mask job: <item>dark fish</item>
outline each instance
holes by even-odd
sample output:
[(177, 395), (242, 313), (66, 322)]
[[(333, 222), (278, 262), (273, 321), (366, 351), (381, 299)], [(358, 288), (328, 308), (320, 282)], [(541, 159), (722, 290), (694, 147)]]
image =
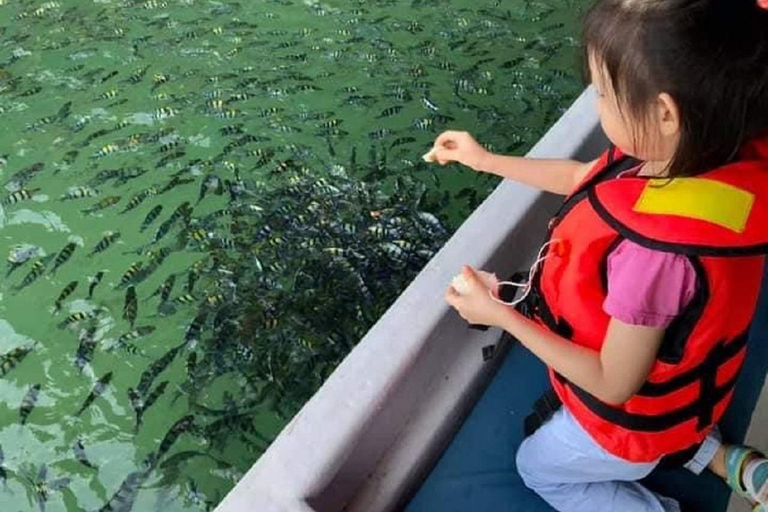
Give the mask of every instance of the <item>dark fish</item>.
[(135, 287), (131, 285), (127, 288), (126, 292), (124, 305), (123, 310), (123, 319), (127, 320), (133, 328), (137, 315), (138, 304), (136, 292)]
[(217, 176), (213, 174), (209, 174), (202, 180), (198, 199), (198, 203), (203, 199), (208, 191), (212, 191), (214, 193), (218, 195), (222, 195), (224, 190), (222, 180)]
[(58, 268), (69, 260), (73, 254), (77, 246), (74, 242), (70, 242), (59, 252), (55, 259), (53, 269), (52, 267), (51, 273), (55, 273)]
[(49, 255), (41, 258), (33, 264), (32, 268), (19, 285), (15, 287), (15, 290), (18, 291), (30, 285), (40, 277), (44, 274), (46, 268), (48, 263), (53, 259), (53, 255)]
[(194, 418), (192, 415), (188, 415), (177, 421), (169, 430), (161, 442), (157, 452), (156, 461), (161, 461), (163, 457), (171, 448), (181, 434), (191, 431), (195, 426), (194, 423)]
[(401, 137), (394, 140), (390, 146), (390, 148), (394, 148), (402, 145), (416, 142), (416, 138), (409, 136), (404, 136), (406, 137)]
[(108, 372), (97, 381), (97, 382), (78, 411), (74, 416), (80, 416), (98, 397), (102, 395), (111, 381), (113, 376), (112, 372)]
[(400, 105), (396, 105), (396, 106), (389, 107), (383, 110), (377, 117), (378, 118), (384, 118), (393, 116), (400, 112), (403, 108), (404, 107)]
[(142, 374), (136, 390), (141, 395), (145, 395), (149, 389), (152, 383), (157, 377), (161, 373), (168, 367), (185, 345), (183, 344), (172, 348), (161, 357), (150, 365)]
[(161, 303), (166, 301), (169, 297), (175, 284), (176, 276), (175, 274), (171, 274), (153, 293), (149, 298), (151, 298), (159, 294), (161, 298)]
[(136, 410), (136, 425), (135, 430), (138, 431), (141, 425), (142, 421), (143, 415), (157, 400), (160, 396), (164, 393), (169, 381), (163, 381), (150, 393), (144, 401), (140, 409)]
[(197, 343), (200, 334), (208, 316), (208, 309), (204, 309), (199, 311), (186, 330), (184, 341), (187, 346), (192, 346)]
[(94, 276), (89, 278), (90, 283), (88, 293), (88, 299), (92, 298), (94, 290), (102, 280), (105, 273), (104, 271), (100, 271)]
[(72, 314), (67, 317), (61, 322), (56, 326), (60, 329), (63, 329), (71, 325), (90, 318), (95, 318), (98, 314), (98, 310), (90, 312), (76, 312)]
[(7, 206), (9, 205), (13, 205), (21, 201), (31, 199), (35, 192), (40, 191), (39, 187), (34, 189), (21, 189), (14, 192), (0, 201), (0, 204)]
[(153, 207), (147, 215), (141, 225), (140, 232), (142, 232), (154, 222), (160, 214), (162, 210), (162, 205), (158, 205)]
[(150, 334), (155, 331), (156, 327), (147, 325), (149, 326), (141, 326), (131, 331), (121, 335), (117, 340), (118, 344), (123, 344), (128, 342)]
[(91, 207), (86, 209), (81, 210), (81, 212), (87, 215), (106, 209), (115, 205), (121, 200), (121, 196), (108, 196), (101, 200), (97, 203)]
[(141, 191), (134, 195), (128, 202), (126, 206), (120, 213), (123, 214), (138, 207), (143, 201), (149, 197), (158, 193), (157, 187), (151, 187)]
[(57, 299), (55, 303), (55, 307), (54, 312), (57, 313), (61, 310), (61, 304), (76, 288), (78, 284), (78, 281), (71, 281), (62, 291)]
[(10, 351), (0, 356), (0, 377), (4, 377), (6, 375), (14, 368), (20, 364), (27, 355), (32, 352), (33, 348), (28, 346), (22, 346), (13, 349)]
[(89, 255), (90, 258), (95, 254), (105, 251), (108, 248), (116, 241), (121, 237), (120, 232), (107, 231), (105, 235), (97, 244), (93, 249)]
[(21, 424), (24, 425), (32, 411), (35, 407), (38, 400), (39, 392), (41, 388), (41, 384), (36, 384), (31, 386), (22, 400), (19, 412), (21, 420)]
[(0, 446), (0, 479), (2, 479), (4, 485), (7, 485), (7, 481), (8, 475), (7, 469), (4, 466), (4, 453), (2, 449), (2, 446)]
[(139, 261), (132, 264), (121, 277), (120, 281), (117, 288), (123, 287), (129, 284), (135, 277), (144, 264), (143, 262)]
[(73, 445), (73, 449), (75, 456), (76, 460), (85, 466), (92, 469), (97, 469), (97, 466), (90, 462), (85, 452), (85, 448), (80, 439), (77, 439)]
[(149, 477), (154, 464), (154, 454), (144, 461), (142, 469), (128, 474), (115, 493), (104, 506), (99, 509), (99, 512), (131, 512), (140, 488), (145, 484)]
[(95, 334), (98, 326), (96, 322), (92, 322), (80, 335), (78, 348), (75, 357), (75, 365), (81, 372), (85, 365), (91, 362), (97, 343), (95, 339)]

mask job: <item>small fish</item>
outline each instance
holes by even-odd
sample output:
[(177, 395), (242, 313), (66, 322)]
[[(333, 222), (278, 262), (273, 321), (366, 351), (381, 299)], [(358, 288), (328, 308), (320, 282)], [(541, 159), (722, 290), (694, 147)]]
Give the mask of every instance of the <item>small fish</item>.
[(8, 263), (8, 270), (6, 274), (6, 278), (10, 276), (12, 272), (37, 255), (41, 252), (41, 248), (37, 246), (26, 244), (28, 245), (22, 245), (14, 246), (10, 251), (7, 259)]
[(406, 137), (401, 137), (394, 140), (390, 146), (390, 148), (394, 148), (405, 144), (408, 144), (416, 142), (416, 138), (409, 136), (404, 136)]
[(108, 248), (116, 241), (121, 237), (120, 232), (107, 231), (104, 236), (97, 244), (88, 256), (91, 257), (95, 254), (105, 251)]
[(141, 225), (140, 232), (142, 232), (154, 222), (158, 217), (162, 211), (163, 205), (158, 205), (153, 207), (147, 215)]
[(25, 425), (30, 414), (35, 407), (38, 400), (39, 392), (41, 388), (41, 384), (36, 384), (30, 387), (23, 399), (19, 411), (22, 425)]
[(18, 202), (31, 199), (34, 193), (40, 190), (38, 187), (34, 189), (21, 189), (16, 191), (12, 193), (1, 201), (0, 203), (5, 206), (17, 204)]
[(400, 105), (396, 105), (396, 106), (389, 107), (383, 110), (377, 117), (378, 118), (384, 118), (391, 117), (399, 113), (403, 108), (404, 107)]
[(4, 453), (2, 449), (2, 446), (0, 446), (0, 478), (3, 482), (4, 485), (7, 485), (7, 482), (8, 474), (7, 470), (4, 466)]
[(63, 329), (81, 321), (94, 318), (98, 315), (98, 310), (90, 312), (84, 312), (82, 311), (71, 314), (58, 324), (58, 329)]
[(134, 279), (139, 270), (143, 267), (144, 263), (139, 261), (132, 264), (121, 277), (120, 281), (117, 288), (120, 288), (125, 286)]
[(151, 298), (157, 295), (160, 295), (160, 303), (166, 302), (170, 295), (175, 284), (176, 276), (175, 274), (171, 274), (153, 293), (149, 298)]
[(20, 346), (22, 347), (17, 347), (6, 353), (0, 356), (0, 377), (3, 377), (16, 367), (25, 359), (27, 355), (33, 351), (33, 348), (28, 346)]
[(53, 257), (53, 255), (49, 255), (39, 259), (33, 264), (32, 268), (19, 285), (15, 287), (15, 290), (18, 291), (30, 285), (40, 277), (44, 274), (47, 265)]
[(426, 96), (422, 96), (421, 101), (422, 105), (429, 110), (436, 112), (439, 111), (439, 107), (432, 101)]
[(143, 415), (157, 400), (160, 396), (164, 393), (169, 381), (163, 381), (149, 394), (143, 402), (141, 408), (136, 411), (136, 425), (135, 430), (138, 431), (142, 423)]
[(60, 311), (62, 302), (70, 295), (72, 294), (78, 285), (78, 281), (71, 281), (62, 291), (58, 297), (55, 303), (54, 313), (58, 313)]
[(77, 439), (73, 445), (73, 450), (76, 460), (86, 467), (93, 469), (97, 469), (97, 466), (90, 462), (85, 452), (85, 448), (83, 444), (80, 439)]
[(93, 276), (88, 278), (90, 283), (89, 286), (88, 294), (87, 298), (90, 299), (93, 297), (93, 293), (95, 289), (102, 280), (105, 274), (105, 271), (99, 271)]
[(80, 211), (86, 215), (88, 215), (106, 209), (115, 205), (121, 200), (121, 196), (108, 196), (103, 199), (91, 207), (86, 209)]
[(198, 199), (198, 203), (203, 199), (208, 191), (211, 191), (217, 195), (222, 195), (224, 191), (223, 184), (222, 180), (217, 176), (213, 174), (209, 174), (202, 180), (199, 194)]
[(81, 372), (85, 365), (91, 362), (97, 343), (95, 335), (98, 325), (96, 322), (91, 322), (91, 324), (80, 334), (79, 343), (75, 358), (75, 365)]
[(70, 242), (59, 252), (54, 261), (54, 265), (50, 273), (55, 273), (58, 268), (69, 260), (73, 254), (77, 246), (74, 242)]
[(156, 460), (160, 461), (173, 445), (181, 434), (191, 431), (195, 426), (194, 423), (194, 418), (192, 415), (188, 415), (177, 421), (169, 430), (161, 442), (157, 452)]
[(128, 342), (150, 334), (154, 332), (156, 328), (153, 326), (141, 326), (133, 330), (120, 336), (117, 341), (118, 344), (124, 344)]
[(172, 348), (160, 358), (151, 364), (142, 374), (136, 390), (141, 395), (145, 395), (148, 391), (154, 381), (172, 362), (185, 345), (185, 343)]
[(123, 310), (123, 319), (127, 320), (133, 329), (135, 321), (137, 317), (137, 311), (138, 305), (136, 291), (134, 286), (129, 286), (126, 291), (125, 300)]
[(103, 394), (111, 381), (113, 376), (112, 372), (108, 372), (99, 379), (76, 414), (74, 416), (80, 416), (97, 398)]

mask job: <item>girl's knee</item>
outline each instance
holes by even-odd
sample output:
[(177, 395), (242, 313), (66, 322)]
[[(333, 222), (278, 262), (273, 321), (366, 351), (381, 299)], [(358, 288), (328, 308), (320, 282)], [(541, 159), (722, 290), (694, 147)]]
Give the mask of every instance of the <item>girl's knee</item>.
[(530, 439), (525, 439), (521, 444), (516, 453), (516, 464), (517, 470), (521, 478), (527, 487), (531, 489), (535, 489), (537, 480), (536, 477), (536, 473), (537, 467), (535, 463), (536, 459), (532, 452)]

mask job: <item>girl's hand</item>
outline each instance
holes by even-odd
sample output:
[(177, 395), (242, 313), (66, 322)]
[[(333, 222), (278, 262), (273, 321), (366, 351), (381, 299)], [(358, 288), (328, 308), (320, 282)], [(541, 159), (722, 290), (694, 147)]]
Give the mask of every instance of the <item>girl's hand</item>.
[(497, 327), (502, 325), (505, 317), (510, 314), (510, 308), (493, 300), (489, 295), (489, 289), (473, 269), (465, 265), (462, 270), (462, 275), (468, 284), (468, 293), (461, 295), (450, 285), (445, 296), (446, 302), (456, 309), (461, 317), (471, 324), (487, 325)]
[(481, 171), (482, 163), (491, 153), (486, 150), (467, 132), (451, 131), (446, 131), (439, 135), (435, 141), (433, 149), (434, 151), (434, 159), (441, 165), (445, 165), (454, 161), (462, 164), (476, 171)]

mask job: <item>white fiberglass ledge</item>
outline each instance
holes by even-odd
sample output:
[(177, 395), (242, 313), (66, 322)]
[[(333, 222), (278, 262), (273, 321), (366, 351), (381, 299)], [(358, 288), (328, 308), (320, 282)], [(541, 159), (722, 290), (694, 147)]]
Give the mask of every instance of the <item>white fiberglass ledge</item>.
[[(498, 367), (501, 356), (484, 363), (481, 348), (498, 341), (499, 331), (472, 331), (443, 300), (445, 289), (464, 263), (496, 272), (501, 278), (526, 267), (537, 251), (548, 219), (560, 199), (506, 180), (478, 207), (325, 382), (218, 507), (218, 512), (323, 511), (354, 510), (373, 512), (401, 508), (421, 483)], [(604, 145), (596, 116), (594, 92), (588, 88), (528, 154), (535, 158), (594, 158)]]

